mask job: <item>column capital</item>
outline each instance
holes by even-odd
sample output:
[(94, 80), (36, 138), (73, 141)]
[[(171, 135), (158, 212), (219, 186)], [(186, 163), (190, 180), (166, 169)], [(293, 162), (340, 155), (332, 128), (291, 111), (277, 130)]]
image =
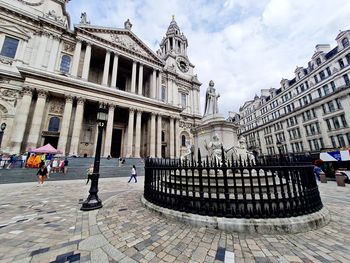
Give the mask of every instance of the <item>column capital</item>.
[(136, 108), (131, 107), (129, 108), (129, 112), (130, 112), (134, 113), (136, 110)]
[(82, 42), (86, 41), (80, 37), (76, 37), (76, 41), (81, 43)]
[(104, 49), (106, 50), (106, 54), (109, 54), (107, 53), (111, 54), (112, 52), (112, 50), (108, 48)]
[(114, 103), (108, 103), (108, 106), (109, 110), (114, 110), (116, 106)]
[(118, 58), (119, 54), (117, 51), (114, 50), (110, 51), (115, 55), (113, 56), (117, 56)]
[(73, 96), (70, 94), (65, 94), (65, 97), (66, 103), (73, 103)]
[(28, 86), (26, 87), (24, 87), (21, 92), (21, 94), (22, 96), (27, 95), (32, 96), (33, 90), (34, 89)]
[(77, 104), (84, 104), (86, 100), (86, 98), (82, 97), (77, 97)]
[(38, 91), (37, 89), (38, 98), (42, 98), (46, 99), (48, 92), (45, 90), (39, 89)]
[(137, 114), (140, 115), (144, 112), (143, 111), (142, 109), (136, 109)]
[(154, 117), (158, 114), (157, 113), (152, 111), (151, 113), (150, 111), (151, 116)]

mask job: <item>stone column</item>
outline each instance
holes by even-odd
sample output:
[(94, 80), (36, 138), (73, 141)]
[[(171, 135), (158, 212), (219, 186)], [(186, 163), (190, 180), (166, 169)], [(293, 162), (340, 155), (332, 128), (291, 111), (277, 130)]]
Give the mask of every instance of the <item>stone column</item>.
[(153, 112), (151, 113), (151, 117), (150, 134), (150, 157), (155, 157), (155, 151), (156, 137), (155, 130), (156, 132), (155, 121), (155, 113)]
[(66, 99), (64, 111), (62, 122), (60, 129), (60, 134), (59, 138), (58, 145), (57, 149), (61, 151), (62, 151), (63, 154), (66, 155), (66, 147), (68, 138), (68, 134), (71, 118), (72, 108), (73, 104), (73, 100), (72, 96), (68, 95), (67, 97), (66, 95)]
[(53, 41), (51, 49), (49, 58), (48, 67), (47, 66), (48, 71), (54, 71), (57, 59), (58, 49), (59, 51), (60, 39), (57, 37), (53, 37), (52, 40)]
[(135, 156), (133, 157), (140, 158), (140, 154), (141, 140), (141, 120), (142, 112), (141, 110), (137, 110), (136, 121), (136, 127), (135, 136), (136, 134), (135, 141)]
[(128, 132), (127, 145), (127, 152), (126, 157), (132, 157), (133, 142), (134, 126), (134, 113), (135, 109), (131, 108), (130, 107), (129, 111)]
[(142, 95), (143, 89), (143, 66), (140, 62), (139, 68), (139, 72), (138, 87), (138, 94), (141, 95)]
[(160, 70), (159, 72), (157, 80), (158, 79), (157, 85), (158, 87), (158, 95), (157, 95), (159, 100), (162, 100), (162, 73)]
[(174, 158), (174, 117), (171, 116), (169, 122), (170, 120), (170, 131), (169, 135), (170, 135), (169, 141), (170, 157), (170, 158)]
[(158, 115), (157, 120), (157, 155), (155, 155), (159, 158), (163, 157), (162, 156), (161, 154), (162, 144), (162, 137), (161, 139), (162, 131), (162, 117), (159, 113)]
[(154, 99), (156, 98), (156, 84), (157, 86), (156, 77), (156, 69), (153, 69), (152, 79), (151, 94), (151, 98)]
[(22, 98), (20, 104), (17, 108), (12, 130), (11, 141), (11, 149), (12, 147), (11, 153), (18, 154), (19, 154), (21, 150), (21, 146), (23, 139), (27, 122), (30, 107), (32, 98), (32, 90), (28, 88), (24, 88), (22, 92)]
[(111, 154), (111, 146), (113, 130), (114, 117), (115, 105), (111, 104), (110, 103), (109, 107), (107, 124), (106, 129), (105, 135), (104, 152), (104, 156), (107, 157)]
[(89, 43), (87, 43), (84, 59), (83, 69), (82, 74), (82, 79), (87, 80), (88, 80), (90, 66), (91, 52), (91, 44)]
[(177, 86), (175, 82), (176, 81), (172, 81), (172, 85), (173, 97), (173, 105), (178, 106), (179, 106), (179, 95)]
[(39, 90), (34, 112), (32, 121), (28, 137), (27, 144), (28, 148), (37, 148), (38, 146), (38, 142), (41, 129), (42, 122), (46, 101), (47, 95), (47, 91)]
[(134, 93), (135, 93), (136, 87), (136, 63), (138, 62), (134, 61), (133, 60), (132, 71), (131, 87), (131, 92)]
[(170, 79), (168, 79), (167, 88), (167, 101), (169, 104), (173, 104), (173, 97), (172, 84), (172, 80)]
[(112, 71), (112, 75), (111, 86), (112, 88), (116, 88), (117, 77), (118, 67), (118, 59), (119, 57), (117, 53), (115, 51), (114, 56), (113, 67)]
[(41, 68), (44, 56), (46, 52), (46, 48), (48, 39), (47, 33), (43, 32), (41, 36), (39, 45), (37, 55), (35, 61), (35, 67), (40, 68)]
[(105, 58), (104, 69), (103, 74), (102, 85), (107, 86), (108, 82), (109, 71), (110, 63), (110, 50), (106, 50)]
[(180, 118), (176, 118), (175, 121), (175, 156), (176, 158), (180, 158), (180, 128), (179, 126), (180, 122)]
[(75, 116), (74, 122), (72, 135), (71, 142), (70, 150), (70, 154), (78, 154), (78, 151), (80, 136), (82, 125), (84, 110), (84, 105), (85, 99), (81, 98), (78, 98), (77, 102), (77, 106)]
[(81, 48), (82, 44), (80, 40), (78, 40), (76, 44), (73, 58), (72, 71), (72, 76), (77, 77), (79, 64), (81, 52)]

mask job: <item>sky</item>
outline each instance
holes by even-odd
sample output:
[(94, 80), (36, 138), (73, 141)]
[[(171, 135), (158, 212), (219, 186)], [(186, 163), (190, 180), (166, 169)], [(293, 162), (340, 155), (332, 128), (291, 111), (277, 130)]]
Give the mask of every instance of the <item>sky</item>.
[(201, 90), (201, 110), (204, 111), (205, 93), (210, 80), (214, 80), (216, 91), (221, 95), (219, 99), (219, 111), (226, 117), (229, 111), (239, 111), (239, 107), (246, 101), (253, 99), (255, 94), (260, 95), (260, 90), (268, 88), (279, 88), (281, 78), (291, 79), (295, 77), (294, 72), (297, 65), (306, 67), (314, 52), (316, 44), (330, 44), (332, 48), (336, 46), (335, 39), (340, 30), (350, 29), (349, 15), (350, 5), (350, 0), (198, 0), (180, 0), (176, 1), (152, 0), (71, 0), (67, 7), (73, 25), (79, 23), (81, 12), (86, 12), (89, 21), (94, 25), (123, 28), (125, 20), (129, 19), (133, 25), (132, 30), (136, 35), (154, 51), (159, 50), (159, 43), (165, 34), (173, 15), (180, 29), (188, 39), (188, 56), (191, 63), (195, 65), (195, 72), (202, 83)]

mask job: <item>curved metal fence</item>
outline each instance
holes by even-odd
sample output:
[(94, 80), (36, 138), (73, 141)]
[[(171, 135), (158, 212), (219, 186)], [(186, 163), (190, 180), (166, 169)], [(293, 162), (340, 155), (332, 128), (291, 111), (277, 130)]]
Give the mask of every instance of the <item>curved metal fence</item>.
[(149, 159), (145, 160), (145, 177), (144, 196), (146, 200), (159, 206), (180, 211), (203, 215), (233, 218), (281, 218), (304, 215), (318, 211), (323, 207), (313, 170), (313, 165), (295, 165), (285, 162), (279, 162), (269, 163), (264, 161), (255, 163), (231, 160), (227, 161), (223, 153), (221, 164), (207, 160), (202, 160), (200, 151), (198, 151), (198, 161), (190, 160)]

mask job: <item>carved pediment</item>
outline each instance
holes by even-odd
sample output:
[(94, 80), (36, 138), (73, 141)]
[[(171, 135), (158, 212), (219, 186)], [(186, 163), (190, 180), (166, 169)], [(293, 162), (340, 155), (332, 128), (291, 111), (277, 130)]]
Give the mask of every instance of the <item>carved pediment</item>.
[(3, 21), (1, 21), (0, 24), (0, 32), (2, 32), (6, 34), (10, 35), (23, 39), (28, 40), (30, 37), (29, 33), (21, 28), (15, 25), (9, 24), (7, 24)]
[(148, 47), (133, 33), (129, 30), (120, 29), (106, 28), (101, 28), (93, 26), (85, 25), (83, 26), (79, 26), (79, 28), (90, 33), (91, 35), (117, 45), (122, 48), (127, 50), (133, 53), (136, 53), (142, 56), (155, 61), (162, 63), (158, 56)]

